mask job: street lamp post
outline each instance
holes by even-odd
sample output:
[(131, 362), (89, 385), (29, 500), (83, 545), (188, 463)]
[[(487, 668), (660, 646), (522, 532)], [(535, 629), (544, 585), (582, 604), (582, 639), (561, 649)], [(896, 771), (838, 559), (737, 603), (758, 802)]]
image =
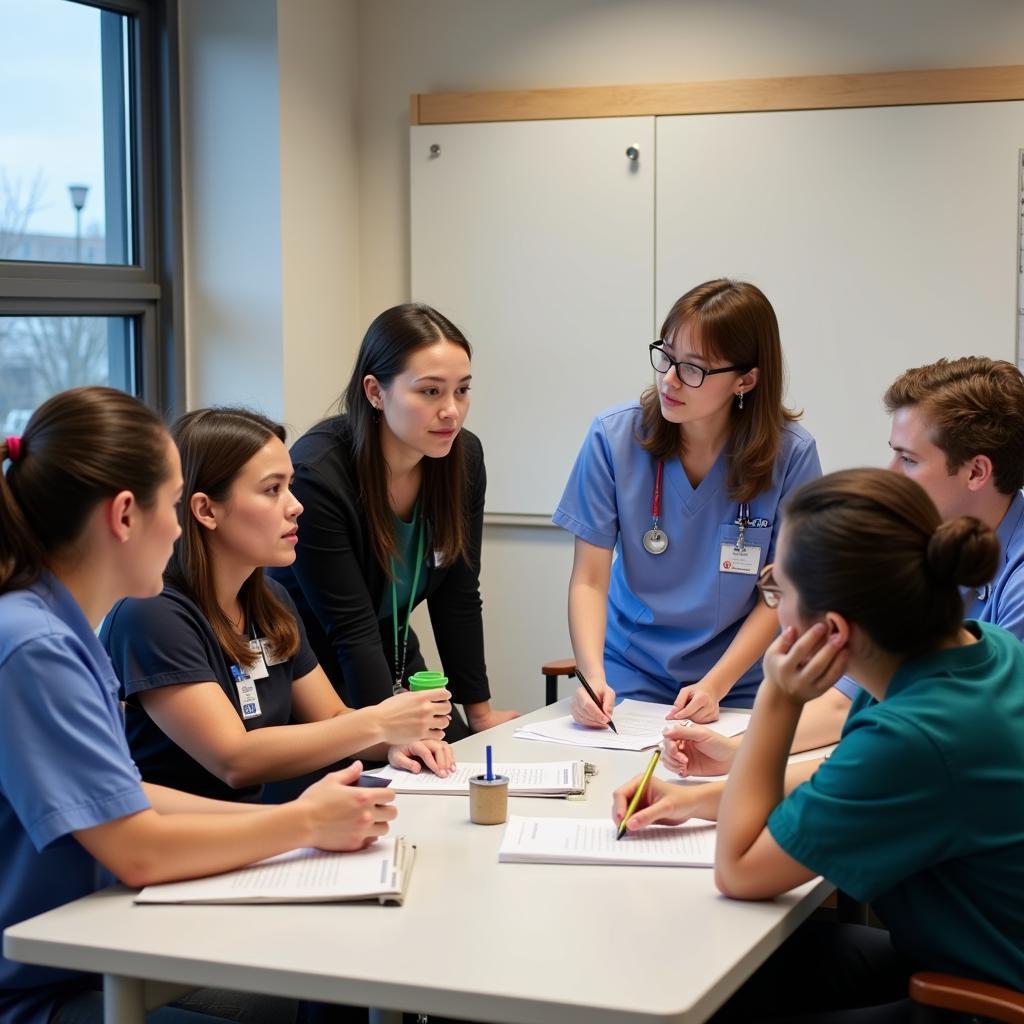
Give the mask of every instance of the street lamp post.
[(71, 199), (76, 214), (75, 255), (76, 262), (81, 262), (81, 212), (86, 202), (89, 186), (77, 184), (68, 186)]

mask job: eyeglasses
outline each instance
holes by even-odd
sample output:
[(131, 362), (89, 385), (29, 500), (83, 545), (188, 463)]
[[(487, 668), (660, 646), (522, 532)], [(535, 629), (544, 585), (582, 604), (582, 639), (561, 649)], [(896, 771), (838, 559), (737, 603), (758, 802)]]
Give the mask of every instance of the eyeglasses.
[(769, 563), (761, 570), (755, 584), (766, 606), (771, 609), (777, 609), (781, 601), (782, 593), (773, 576), (774, 563)]
[(695, 389), (701, 387), (707, 376), (728, 372), (747, 372), (751, 367), (733, 365), (709, 370), (689, 362), (672, 360), (664, 350), (664, 340), (658, 340), (649, 345), (651, 365), (659, 373), (664, 374), (674, 367), (676, 371), (676, 376), (682, 384)]

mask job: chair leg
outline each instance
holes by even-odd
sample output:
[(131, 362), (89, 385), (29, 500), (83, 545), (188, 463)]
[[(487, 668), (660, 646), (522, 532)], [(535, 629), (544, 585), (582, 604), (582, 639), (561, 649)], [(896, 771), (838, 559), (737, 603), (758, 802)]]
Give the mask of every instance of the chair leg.
[(549, 674), (545, 676), (546, 684), (546, 704), (550, 705), (554, 703), (558, 700), (557, 688), (558, 676)]

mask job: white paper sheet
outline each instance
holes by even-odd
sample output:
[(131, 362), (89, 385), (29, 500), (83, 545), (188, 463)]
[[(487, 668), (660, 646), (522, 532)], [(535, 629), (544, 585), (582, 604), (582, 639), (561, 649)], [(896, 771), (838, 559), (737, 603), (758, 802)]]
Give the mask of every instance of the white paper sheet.
[(298, 849), (256, 863), (245, 868), (206, 878), (148, 886), (135, 897), (135, 903), (240, 903), (340, 901), (401, 894), (403, 886), (402, 874), (406, 852), (410, 849), (400, 837), (384, 838), (363, 850), (341, 853), (328, 852), (314, 849)]
[(569, 818), (536, 818), (510, 816), (499, 852), (499, 862), (712, 867), (714, 862), (716, 829), (713, 823), (695, 820), (681, 826), (655, 826), (625, 835), (621, 840), (616, 840), (617, 827), (607, 818), (591, 819)]
[[(584, 785), (583, 764), (579, 761), (495, 763), (493, 773), (509, 777), (509, 795), (565, 795), (582, 790)], [(470, 778), (485, 774), (485, 763), (460, 763), (446, 779), (424, 770), (417, 774), (389, 766), (367, 773), (375, 776), (390, 779), (393, 791), (405, 793), (435, 793), (468, 795)]]
[[(626, 698), (615, 707), (613, 718), (618, 734), (609, 729), (596, 729), (579, 725), (570, 715), (522, 726), (514, 732), (517, 738), (559, 743), (578, 746), (638, 751), (653, 748), (661, 743), (663, 730), (670, 724), (665, 717), (672, 709), (672, 705), (651, 703)], [(728, 737), (744, 732), (750, 721), (750, 715), (723, 710), (717, 722), (708, 723), (707, 727)]]

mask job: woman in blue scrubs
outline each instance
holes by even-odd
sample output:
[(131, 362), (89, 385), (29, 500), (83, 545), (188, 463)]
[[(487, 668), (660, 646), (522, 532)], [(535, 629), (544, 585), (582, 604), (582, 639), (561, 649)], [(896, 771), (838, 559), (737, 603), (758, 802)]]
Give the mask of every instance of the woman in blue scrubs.
[(722, 279), (701, 284), (681, 297), (671, 309), (649, 354), (657, 379), (639, 400), (599, 413), (585, 440), (552, 521), (575, 534), (575, 555), (569, 590), (569, 627), (576, 663), (602, 702), (600, 708), (580, 689), (573, 698), (573, 715), (580, 723), (600, 728), (608, 723), (616, 695), (676, 705), (672, 716), (701, 722), (717, 720), (719, 706), (750, 706), (761, 678), (760, 658), (778, 629), (775, 613), (756, 601), (756, 575), (773, 557), (780, 503), (789, 490), (821, 474), (815, 442), (783, 403), (783, 363), (777, 318), (765, 295), (752, 284)]
[[(125, 741), (115, 673), (94, 632), (111, 605), (124, 596), (146, 597), (160, 593), (162, 572), (180, 532), (177, 511), (183, 485), (177, 450), (157, 415), (134, 398), (109, 388), (89, 387), (66, 392), (47, 401), (32, 416), (23, 435), (0, 441), (0, 460), (9, 462), (0, 479), (0, 695), (0, 930), (96, 890), (102, 865), (128, 885), (139, 886), (221, 872), (304, 845), (339, 850), (361, 848), (386, 832), (395, 812), (389, 790), (356, 788), (358, 763), (317, 783), (291, 804), (271, 808), (210, 800), (141, 781)], [(102, 997), (92, 989), (98, 979), (78, 972), (23, 965), (0, 956), (0, 1020), (29, 1024), (101, 1021)], [(190, 1006), (157, 1011), (157, 1020), (180, 1023), (202, 1020), (195, 1013), (218, 1004), (236, 1021), (254, 1020), (264, 1009), (247, 998), (211, 994), (210, 998), (190, 997)], [(278, 1020), (289, 1020), (288, 1006), (277, 1001)]]

